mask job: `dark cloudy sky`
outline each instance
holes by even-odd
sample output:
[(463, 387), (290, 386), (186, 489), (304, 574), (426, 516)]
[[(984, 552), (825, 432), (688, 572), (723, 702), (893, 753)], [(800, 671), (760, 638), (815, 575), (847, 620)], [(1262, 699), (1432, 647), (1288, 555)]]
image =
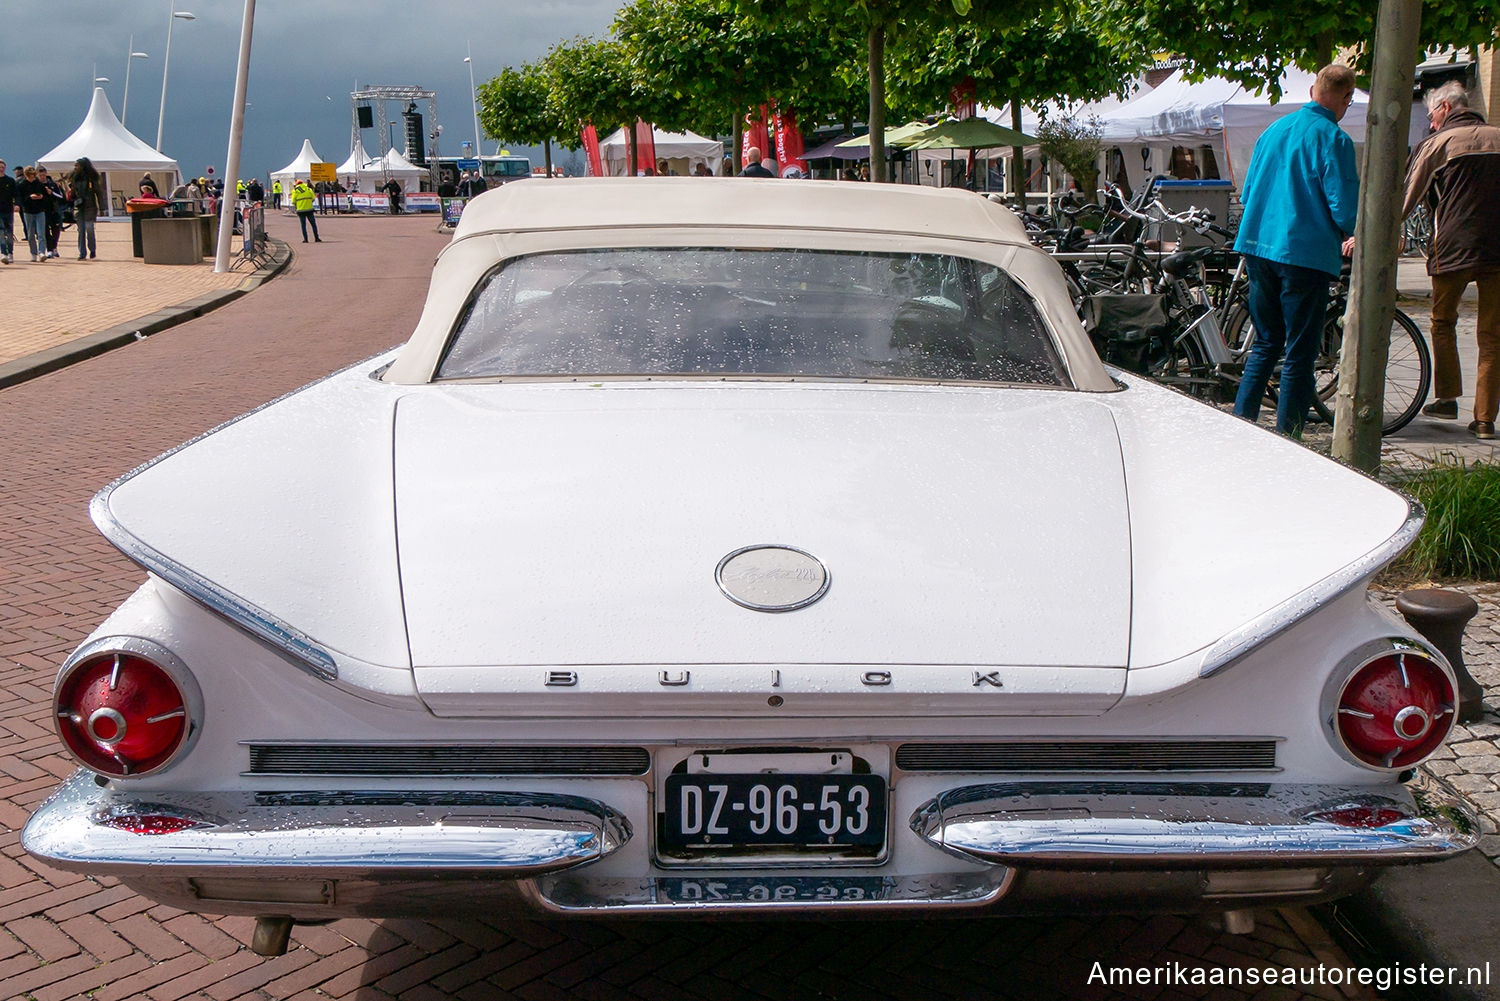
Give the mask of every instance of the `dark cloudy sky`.
[[(476, 83), (505, 67), (538, 60), (553, 44), (578, 35), (605, 35), (620, 0), (257, 0), (241, 173), (263, 175), (292, 161), (307, 137), (324, 160), (341, 163), (350, 152), (350, 90), (372, 84), (413, 85), (436, 91), (442, 153), (457, 156), (474, 131), (465, 42), (472, 44)], [(95, 66), (118, 116), (123, 104), (129, 39), (149, 58), (133, 60), (125, 125), (149, 145), (155, 144), (171, 0), (0, 0), (0, 156), (12, 165), (34, 161), (72, 133), (87, 112)], [(178, 160), (185, 174), (202, 174), (208, 165), (224, 170), (243, 8), (243, 0), (176, 0), (176, 10), (192, 12), (197, 20), (177, 20), (173, 27), (162, 151)], [(378, 153), (375, 133), (364, 131), (365, 144)], [(494, 142), (486, 140), (484, 152), (495, 153)]]

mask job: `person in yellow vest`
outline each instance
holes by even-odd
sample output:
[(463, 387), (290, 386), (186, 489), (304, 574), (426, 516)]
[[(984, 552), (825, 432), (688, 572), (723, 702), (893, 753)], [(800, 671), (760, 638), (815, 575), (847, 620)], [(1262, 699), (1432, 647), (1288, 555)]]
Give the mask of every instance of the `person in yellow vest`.
[(272, 191), (273, 209), (279, 210), (281, 207), (281, 203), (283, 191), (282, 184), (279, 179), (273, 180)]
[(245, 200), (246, 196), (246, 183), (242, 180), (237, 180), (235, 185), (236, 197), (236, 202)]
[(316, 222), (315, 211), (317, 196), (313, 189), (305, 180), (297, 179), (290, 194), (291, 203), (301, 223), (302, 242), (308, 242), (307, 236), (308, 226), (311, 223), (314, 242), (321, 242)]

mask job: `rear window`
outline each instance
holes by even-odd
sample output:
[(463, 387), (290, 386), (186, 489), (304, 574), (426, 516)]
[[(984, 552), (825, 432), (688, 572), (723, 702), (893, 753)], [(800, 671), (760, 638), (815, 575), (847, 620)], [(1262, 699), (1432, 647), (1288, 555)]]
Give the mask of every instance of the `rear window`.
[(1000, 267), (948, 255), (705, 248), (633, 248), (542, 254), (512, 259), (485, 277), (461, 318), (438, 369), (437, 378), (687, 376), (968, 381), (1067, 386), (1066, 374), (1033, 301)]

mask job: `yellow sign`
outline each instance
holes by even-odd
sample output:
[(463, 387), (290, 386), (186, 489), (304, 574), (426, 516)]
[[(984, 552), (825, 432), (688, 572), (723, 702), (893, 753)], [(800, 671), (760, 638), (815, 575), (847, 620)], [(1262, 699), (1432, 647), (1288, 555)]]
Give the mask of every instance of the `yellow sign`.
[(337, 180), (337, 165), (333, 163), (312, 163), (309, 167), (310, 178), (311, 182), (333, 182)]

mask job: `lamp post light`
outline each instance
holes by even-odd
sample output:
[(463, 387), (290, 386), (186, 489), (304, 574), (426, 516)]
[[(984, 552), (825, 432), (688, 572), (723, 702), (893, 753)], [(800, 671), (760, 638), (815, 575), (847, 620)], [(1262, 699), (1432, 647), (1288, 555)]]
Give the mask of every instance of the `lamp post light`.
[(466, 38), (466, 49), (469, 53), (463, 61), (468, 64), (471, 87), (471, 99), (473, 104), (474, 140), (475, 153), (476, 157), (482, 154), (479, 125), (477, 114), (477, 90), (475, 85), (471, 46)]
[(169, 65), (172, 29), (176, 19), (190, 20), (197, 19), (193, 13), (175, 10), (176, 0), (172, 0), (172, 8), (169, 19), (169, 28), (164, 55), (163, 78), (161, 100), (159, 112), (157, 140), (155, 148), (157, 152), (161, 150), (165, 108), (167, 77)]
[(128, 98), (131, 66), (135, 58), (148, 58), (147, 53), (134, 51), (133, 42), (133, 36), (131, 34), (129, 44), (130, 51), (127, 60), (127, 73), (124, 86), (124, 95), (122, 100), (121, 123), (124, 127), (128, 108)]

